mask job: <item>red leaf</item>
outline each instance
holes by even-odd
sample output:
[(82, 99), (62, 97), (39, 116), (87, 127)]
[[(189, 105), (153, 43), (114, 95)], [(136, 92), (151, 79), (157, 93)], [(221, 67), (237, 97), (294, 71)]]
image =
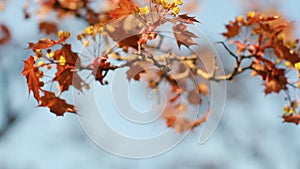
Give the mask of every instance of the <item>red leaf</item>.
[(45, 83), (41, 82), (38, 75), (39, 75), (39, 71), (37, 67), (36, 68), (34, 58), (35, 57), (31, 56), (25, 61), (24, 62), (24, 68), (22, 72), (23, 76), (25, 76), (27, 80), (28, 90), (29, 88), (29, 94), (31, 90), (32, 91), (36, 100), (39, 102), (40, 100), (40, 95), (39, 90), (40, 92), (41, 88), (44, 84)]
[(192, 33), (187, 30), (187, 26), (183, 24), (178, 24), (173, 27), (174, 35), (176, 39), (179, 49), (181, 45), (183, 45), (189, 48), (190, 46), (195, 45), (196, 45), (196, 42), (193, 41), (192, 38), (198, 38), (198, 36), (196, 36), (196, 35)]
[(76, 113), (76, 111), (74, 105), (68, 104), (67, 105), (66, 101), (60, 98), (55, 96), (55, 93), (46, 91), (42, 91), (44, 92), (44, 96), (41, 97), (41, 104), (38, 106), (48, 107), (52, 113), (56, 114), (58, 116), (63, 116), (66, 112), (75, 113)]
[(135, 4), (133, 4), (132, 0), (120, 0), (119, 5), (119, 7), (108, 13), (110, 17), (115, 18), (115, 19), (127, 16), (131, 14), (134, 14), (136, 12), (136, 8), (137, 8)]

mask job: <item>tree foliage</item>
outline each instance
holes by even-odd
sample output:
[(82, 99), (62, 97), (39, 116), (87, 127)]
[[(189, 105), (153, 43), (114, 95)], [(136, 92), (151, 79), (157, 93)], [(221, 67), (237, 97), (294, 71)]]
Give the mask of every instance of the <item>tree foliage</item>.
[[(265, 88), (264, 93), (267, 95), (271, 93), (284, 93), (287, 101), (282, 117), (284, 122), (299, 124), (300, 123), (297, 93), (300, 83), (298, 79), (290, 74), (296, 74), (300, 77), (299, 39), (291, 39), (286, 30), (290, 29), (291, 25), (281, 20), (281, 16), (275, 15), (268, 15), (257, 12), (249, 12), (244, 16), (238, 16), (232, 21), (225, 25), (226, 31), (222, 34), (227, 42), (219, 42), (226, 50), (235, 62), (232, 72), (222, 77), (213, 72), (218, 69), (217, 65), (213, 65), (213, 71), (209, 72), (201, 68), (201, 61), (195, 54), (187, 55), (163, 48), (164, 42), (167, 37), (156, 29), (165, 24), (172, 24), (171, 30), (179, 50), (186, 47), (188, 49), (197, 44), (194, 40), (199, 37), (188, 29), (188, 25), (200, 24), (196, 17), (180, 12), (180, 8), (186, 2), (182, 0), (148, 0), (144, 5), (131, 0), (110, 1), (113, 7), (103, 11), (96, 11), (92, 6), (90, 1), (66, 0), (61, 1), (53, 0), (40, 2), (40, 7), (36, 12), (40, 15), (46, 15), (51, 12), (55, 13), (58, 18), (73, 16), (86, 21), (89, 25), (83, 32), (77, 35), (77, 39), (87, 48), (96, 44), (100, 46), (99, 37), (103, 38), (102, 42), (106, 47), (103, 52), (97, 51), (93, 53), (93, 58), (88, 61), (79, 53), (74, 52), (71, 44), (67, 43), (70, 33), (65, 31), (58, 31), (58, 39), (45, 38), (34, 43), (30, 43), (28, 48), (34, 52), (24, 62), (23, 74), (27, 80), (29, 92), (33, 92), (34, 97), (40, 106), (49, 108), (51, 112), (61, 117), (67, 112), (76, 113), (76, 107), (62, 99), (62, 93), (67, 92), (71, 86), (80, 92), (89, 89), (89, 78), (99, 82), (99, 85), (106, 85), (110, 82), (106, 80), (107, 75), (117, 69), (128, 68), (127, 77), (129, 81), (147, 81), (148, 87), (154, 89), (159, 88), (166, 84), (169, 86), (167, 106), (162, 116), (166, 121), (167, 127), (173, 127), (176, 131), (181, 132), (194, 128), (205, 122), (209, 117), (210, 109), (203, 113), (204, 115), (195, 121), (189, 119), (182, 112), (188, 112), (187, 105), (203, 105), (210, 95), (209, 82), (214, 81), (231, 80), (245, 71), (251, 71), (253, 76), (259, 76)], [(55, 22), (41, 21), (39, 26), (41, 33), (52, 34), (58, 30)], [(4, 25), (0, 25), (0, 29), (5, 33), (2, 39), (0, 35), (0, 44), (6, 42), (10, 37), (8, 29)], [(33, 14), (29, 12), (30, 4), (25, 4), (24, 9), (25, 18), (30, 18)], [(197, 77), (197, 85), (191, 89), (187, 83)], [(80, 72), (89, 72), (89, 76), (85, 79), (80, 76)], [(180, 101), (180, 97), (186, 97), (188, 103), (184, 104)], [(150, 66), (154, 66), (159, 69), (145, 69)], [(53, 83), (57, 83), (57, 90), (53, 89)], [(47, 72), (51, 72), (51, 76), (46, 76)], [(228, 44), (235, 47), (229, 49)]]

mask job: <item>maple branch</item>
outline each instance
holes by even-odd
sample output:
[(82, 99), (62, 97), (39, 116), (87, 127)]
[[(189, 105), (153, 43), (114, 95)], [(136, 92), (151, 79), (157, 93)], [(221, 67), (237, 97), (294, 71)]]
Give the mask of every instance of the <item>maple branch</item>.
[(230, 55), (234, 57), (236, 61), (235, 65), (232, 72), (224, 76), (215, 76), (215, 71), (217, 68), (216, 64), (216, 60), (214, 58), (214, 62), (215, 68), (214, 72), (210, 74), (203, 71), (204, 70), (198, 69), (196, 70), (197, 74), (201, 76), (203, 78), (207, 80), (219, 81), (224, 80), (231, 80), (236, 76), (247, 70), (252, 69), (253, 69), (252, 67), (253, 63), (247, 67), (241, 68), (241, 64), (244, 59), (250, 59), (256, 56), (252, 55), (247, 56), (241, 55), (237, 55), (229, 49), (225, 43), (223, 42), (217, 42), (218, 44), (222, 44), (222, 45)]
[(220, 44), (224, 47), (227, 52), (237, 60), (238, 60), (239, 57), (233, 52), (229, 49), (227, 45), (222, 41), (218, 41), (215, 43)]

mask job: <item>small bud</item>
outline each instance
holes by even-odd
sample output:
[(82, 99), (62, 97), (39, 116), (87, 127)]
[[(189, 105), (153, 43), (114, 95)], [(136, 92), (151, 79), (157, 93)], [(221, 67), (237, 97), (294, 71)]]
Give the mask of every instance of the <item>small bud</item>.
[(300, 70), (300, 62), (298, 62), (294, 64), (294, 67), (298, 70)]
[(44, 65), (44, 61), (39, 61), (38, 64), (38, 66), (43, 66)]
[(141, 14), (146, 14), (144, 15), (149, 14), (149, 10), (148, 6), (144, 6), (146, 7), (140, 8), (138, 10), (140, 15)]
[(66, 62), (66, 61), (65, 57), (61, 55), (59, 59), (58, 63), (60, 66), (64, 66)]
[(298, 107), (298, 102), (295, 100), (291, 102), (291, 106), (294, 110), (295, 109)]
[(172, 15), (176, 15), (180, 12), (180, 8), (177, 6), (173, 8), (172, 10), (172, 12), (173, 10)]
[(291, 66), (292, 68), (292, 63), (288, 61), (286, 61), (285, 64), (285, 66), (290, 68)]

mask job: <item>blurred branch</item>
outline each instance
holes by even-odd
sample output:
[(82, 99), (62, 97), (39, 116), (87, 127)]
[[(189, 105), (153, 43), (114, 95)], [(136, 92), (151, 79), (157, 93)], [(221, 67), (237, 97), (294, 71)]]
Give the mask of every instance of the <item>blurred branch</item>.
[(16, 112), (11, 108), (11, 105), (9, 100), (8, 87), (9, 86), (8, 81), (8, 74), (5, 70), (1, 70), (0, 72), (1, 76), (1, 85), (2, 89), (1, 94), (2, 101), (3, 103), (4, 101), (2, 111), (3, 109), (3, 118), (4, 124), (0, 129), (0, 140), (10, 129), (10, 128), (14, 126), (17, 121), (18, 117)]

